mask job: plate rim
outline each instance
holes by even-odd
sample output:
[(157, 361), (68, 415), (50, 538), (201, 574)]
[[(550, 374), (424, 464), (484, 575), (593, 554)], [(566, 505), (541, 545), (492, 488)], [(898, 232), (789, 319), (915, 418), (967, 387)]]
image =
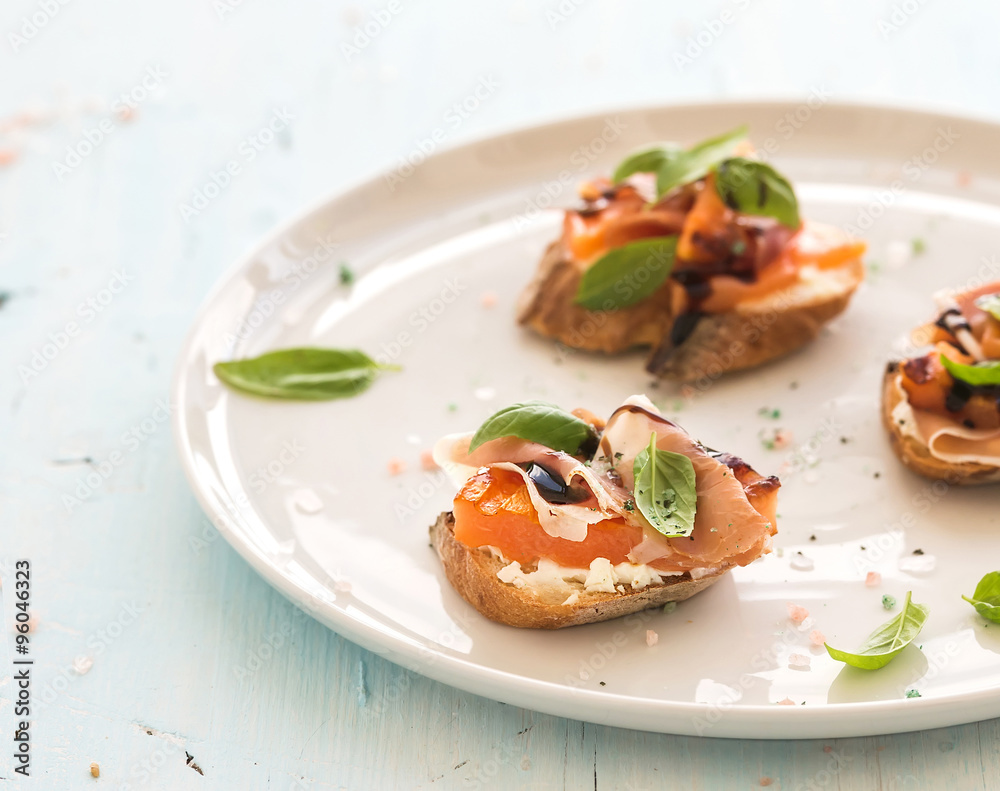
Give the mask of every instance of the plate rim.
[[(379, 641), (377, 629), (328, 607), (303, 606), (312, 596), (224, 523), (211, 520), (221, 536), (266, 581), (293, 604), (341, 636), (402, 667), (458, 689), (547, 714), (648, 732), (728, 738), (793, 739), (860, 737), (946, 727), (1000, 716), (1000, 687), (919, 699), (835, 703), (809, 707), (748, 704), (724, 707), (703, 703), (651, 699), (563, 685), (505, 671), (432, 649), (419, 648), (393, 637)], [(191, 352), (216, 301), (238, 279), (257, 254), (330, 205), (376, 185), (394, 170), (384, 166), (308, 203), (244, 250), (219, 276), (202, 301), (178, 350), (170, 383), (171, 424), (174, 443), (186, 480), (206, 515), (225, 510), (199, 478), (185, 422), (186, 378)], [(790, 97), (629, 104), (593, 112), (560, 114), (539, 122), (519, 123), (485, 132), (440, 147), (426, 161), (472, 150), (503, 138), (545, 131), (564, 125), (590, 125), (610, 115), (719, 110), (739, 112), (741, 108), (758, 112), (769, 107), (793, 109), (803, 102), (802, 95)], [(976, 125), (1000, 137), (1000, 120), (981, 114), (896, 102), (854, 100), (825, 102), (823, 110), (921, 117)], [(692, 726), (696, 720), (720, 709), (723, 715), (704, 734)], [(598, 720), (586, 713), (598, 706), (605, 714)], [(648, 725), (650, 715), (662, 715), (662, 724)], [(756, 725), (764, 731), (747, 737), (749, 725)], [(636, 724), (640, 712), (647, 725)], [(858, 728), (858, 718), (865, 716), (867, 722)], [(952, 713), (931, 715), (944, 708)]]

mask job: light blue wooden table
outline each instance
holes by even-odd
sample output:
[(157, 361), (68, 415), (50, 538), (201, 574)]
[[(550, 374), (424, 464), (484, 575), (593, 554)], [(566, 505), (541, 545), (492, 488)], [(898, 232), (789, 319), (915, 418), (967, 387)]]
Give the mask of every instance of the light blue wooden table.
[[(893, 737), (793, 743), (704, 740), (632, 732), (559, 719), (495, 703), (407, 673), (334, 635), (274, 593), (206, 524), (177, 465), (164, 406), (176, 351), (200, 303), (221, 272), (263, 233), (316, 199), (399, 160), (484, 78), (498, 86), (473, 114), (448, 128), (446, 144), (521, 124), (612, 106), (697, 98), (800, 97), (817, 88), (833, 98), (924, 104), (1000, 118), (1000, 6), (983, 2), (955, 7), (941, 2), (728, 0), (686, 6), (570, 0), (467, 2), (280, 3), (263, 0), (185, 0), (156, 4), (108, 0), (9, 0), (0, 13), (0, 249), (2, 565), (5, 642), (0, 652), (0, 778), (10, 787), (197, 789), (537, 788), (544, 789), (744, 788), (933, 789), (1000, 788), (998, 721)], [(21, 557), (33, 561), (35, 716), (30, 780), (13, 774), (13, 562)], [(242, 165), (227, 187), (194, 214), (183, 208), (230, 159)], [(406, 690), (389, 708), (380, 703), (400, 687)], [(260, 135), (273, 120), (277, 134)]]

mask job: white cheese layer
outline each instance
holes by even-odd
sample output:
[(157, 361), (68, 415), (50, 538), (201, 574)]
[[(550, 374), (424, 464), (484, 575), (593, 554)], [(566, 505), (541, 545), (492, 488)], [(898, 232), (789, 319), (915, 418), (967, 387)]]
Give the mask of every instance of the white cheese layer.
[[(633, 591), (641, 590), (653, 584), (661, 584), (670, 577), (681, 576), (682, 572), (670, 572), (658, 570), (646, 565), (638, 565), (626, 562), (614, 565), (606, 558), (596, 558), (588, 568), (564, 567), (550, 560), (540, 559), (534, 571), (525, 571), (518, 561), (511, 561), (497, 572), (498, 579), (519, 589), (554, 589), (567, 593), (565, 604), (575, 604), (579, 599), (579, 593), (624, 593), (626, 584)], [(689, 573), (694, 580), (719, 572), (718, 568), (693, 569)], [(491, 554), (504, 560), (495, 548), (490, 547)]]

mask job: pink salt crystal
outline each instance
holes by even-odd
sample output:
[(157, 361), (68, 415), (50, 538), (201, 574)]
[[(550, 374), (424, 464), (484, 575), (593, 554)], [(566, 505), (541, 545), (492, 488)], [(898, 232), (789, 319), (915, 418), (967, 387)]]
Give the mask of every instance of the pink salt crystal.
[(394, 457), (389, 460), (387, 466), (387, 470), (389, 474), (394, 476), (403, 473), (406, 469), (406, 463), (404, 460)]
[(424, 450), (421, 454), (420, 458), (421, 466), (425, 471), (432, 471), (438, 469), (439, 466), (433, 458), (433, 452), (430, 450)]
[(790, 603), (787, 604), (788, 615), (791, 620), (797, 623), (801, 623), (803, 621), (810, 615), (806, 608)]
[(493, 307), (496, 305), (498, 298), (495, 292), (489, 291), (483, 293), (480, 298), (482, 307), (488, 309)]
[(871, 571), (867, 573), (865, 581), (865, 585), (869, 587), (876, 587), (880, 585), (882, 581), (880, 573)]
[(786, 698), (778, 702), (778, 705), (795, 705), (795, 702), (791, 700), (792, 699), (786, 697)]
[(789, 667), (803, 667), (808, 668), (811, 662), (810, 657), (800, 654), (791, 654), (788, 658)]
[(810, 633), (809, 638), (812, 645), (817, 646), (822, 646), (826, 643), (826, 639), (824, 634), (817, 630), (815, 630)]
[(651, 647), (657, 644), (658, 640), (658, 633), (652, 630), (646, 630), (646, 644)]
[(788, 447), (792, 442), (792, 434), (790, 431), (783, 429), (778, 429), (774, 435), (774, 445), (775, 449), (782, 449)]

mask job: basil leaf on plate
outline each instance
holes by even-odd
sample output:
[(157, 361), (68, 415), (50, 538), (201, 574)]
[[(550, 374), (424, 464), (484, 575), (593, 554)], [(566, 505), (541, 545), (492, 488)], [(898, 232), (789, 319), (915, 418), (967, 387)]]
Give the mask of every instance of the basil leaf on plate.
[(942, 354), (940, 358), (942, 364), (953, 377), (973, 386), (983, 386), (1000, 385), (1000, 361), (985, 362), (968, 365), (955, 362)]
[(214, 364), (213, 370), (221, 381), (233, 388), (247, 393), (271, 398), (301, 400), (326, 400), (353, 396), (367, 389), (381, 370), (399, 370), (398, 366), (379, 364), (361, 351), (303, 347), (268, 352), (258, 357)]
[(795, 229), (801, 224), (797, 199), (791, 184), (768, 164), (758, 161), (737, 157), (724, 160), (716, 169), (715, 190), (730, 209), (746, 214), (771, 217), (783, 225)]
[(649, 446), (638, 454), (633, 463), (635, 504), (650, 525), (667, 537), (689, 537), (694, 529), (697, 495), (694, 469), (690, 458), (682, 454), (658, 449), (656, 445), (656, 435), (654, 431), (650, 438)]
[(571, 454), (576, 454), (585, 441), (596, 436), (594, 428), (588, 423), (554, 405), (542, 401), (535, 400), (513, 404), (499, 411), (486, 420), (476, 432), (470, 445), (470, 453), (489, 440), (511, 436)]
[(683, 149), (676, 145), (668, 143), (639, 150), (630, 155), (618, 165), (612, 177), (613, 183), (619, 183), (628, 177), (638, 172), (656, 173), (670, 161), (683, 153)]
[(911, 602), (911, 592), (907, 592), (905, 603), (899, 615), (874, 631), (855, 653), (837, 650), (826, 644), (827, 651), (833, 659), (861, 669), (874, 670), (884, 667), (915, 639), (924, 624), (929, 612), (926, 606)]
[(1000, 320), (1000, 293), (995, 293), (978, 297), (975, 301), (975, 305), (982, 310), (992, 315), (995, 319)]
[(639, 240), (611, 250), (586, 269), (581, 279), (574, 302), (591, 311), (619, 309), (630, 306), (652, 295), (666, 280), (674, 265), (677, 236), (666, 236)]
[(981, 616), (995, 623), (1000, 623), (1000, 572), (990, 572), (983, 577), (977, 586), (972, 598), (962, 596), (963, 600), (969, 602)]
[(665, 160), (657, 170), (657, 196), (662, 196), (676, 187), (693, 182), (705, 176), (721, 162), (731, 156), (737, 144), (746, 137), (748, 129), (745, 125), (722, 135), (701, 142), (691, 148)]

